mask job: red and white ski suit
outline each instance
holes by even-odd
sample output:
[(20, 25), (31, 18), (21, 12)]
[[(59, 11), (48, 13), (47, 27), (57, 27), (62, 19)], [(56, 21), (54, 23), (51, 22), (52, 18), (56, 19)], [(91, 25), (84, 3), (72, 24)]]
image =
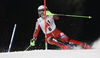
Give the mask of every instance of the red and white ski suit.
[[(67, 43), (69, 39), (69, 37), (61, 31), (57, 29), (55, 24), (54, 20), (58, 20), (60, 18), (56, 15), (52, 16), (54, 17), (47, 16), (46, 18), (47, 26), (47, 38), (50, 39), (52, 37), (62, 42)], [(38, 18), (36, 23), (35, 30), (33, 36), (33, 37), (37, 37), (40, 29), (40, 27), (45, 35), (45, 18), (44, 20), (41, 16), (40, 18)], [(81, 46), (85, 46), (85, 44), (81, 42), (74, 40), (71, 39), (69, 42), (81, 45)], [(62, 48), (63, 50), (63, 48), (66, 49), (63, 47), (64, 46), (56, 42), (55, 43), (51, 43), (48, 39), (48, 43), (50, 44), (54, 44)]]
[[(67, 35), (64, 34), (64, 33), (57, 29), (55, 24), (54, 19), (57, 20), (60, 18), (57, 16), (53, 16), (53, 18), (49, 16), (48, 15), (46, 19), (48, 27), (47, 28), (47, 38), (51, 37), (61, 40), (63, 42), (67, 42), (68, 38), (69, 39)], [(33, 37), (37, 37), (38, 35), (38, 33), (40, 29), (40, 27), (45, 35), (45, 23), (43, 18), (41, 16), (39, 19), (38, 17), (36, 24), (34, 33)]]

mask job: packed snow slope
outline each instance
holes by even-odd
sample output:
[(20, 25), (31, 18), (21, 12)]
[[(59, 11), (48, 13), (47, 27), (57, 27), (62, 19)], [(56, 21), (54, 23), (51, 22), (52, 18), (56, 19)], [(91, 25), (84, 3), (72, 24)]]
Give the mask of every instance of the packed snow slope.
[(0, 53), (0, 58), (63, 58), (61, 57), (66, 58), (100, 58), (100, 39), (95, 42), (94, 43), (93, 47), (92, 48), (94, 49), (86, 49), (88, 50), (81, 49), (75, 50), (77, 49), (71, 50), (39, 50), (27, 51), (13, 52)]
[(100, 49), (93, 49), (89, 50), (36, 50), (32, 51), (20, 52), (16, 52), (6, 53), (2, 53), (0, 54), (0, 58), (63, 58), (61, 57), (68, 58), (100, 58)]

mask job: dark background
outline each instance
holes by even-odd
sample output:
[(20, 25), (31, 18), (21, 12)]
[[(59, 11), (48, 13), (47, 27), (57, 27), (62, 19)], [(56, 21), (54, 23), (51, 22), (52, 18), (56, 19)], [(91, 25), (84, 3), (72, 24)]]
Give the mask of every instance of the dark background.
[[(44, 1), (45, 0), (0, 0), (0, 52), (7, 52), (7, 51), (9, 47), (10, 42), (12, 33), (14, 26), (14, 24), (17, 24), (16, 32), (14, 38), (11, 51), (23, 51), (29, 46), (30, 40), (31, 39), (32, 39), (35, 26), (36, 21), (38, 17), (38, 15), (37, 10), (38, 6), (43, 5)], [(58, 29), (62, 31), (70, 37), (68, 38), (74, 39), (79, 41), (84, 42), (92, 46), (92, 43), (100, 37), (100, 26), (99, 21), (100, 21), (99, 17), (100, 17), (99, 11), (100, 5), (98, 0), (47, 0), (47, 6), (49, 10), (53, 13), (71, 14), (78, 15), (89, 15), (93, 17), (92, 19), (75, 18), (69, 17), (61, 17), (60, 15), (60, 19), (56, 21), (55, 20)], [(36, 46), (34, 47), (32, 47), (28, 50), (41, 49), (45, 49), (44, 44), (45, 44), (45, 40), (43, 32), (40, 30), (37, 41), (36, 42)], [(48, 49), (59, 49), (59, 47), (51, 45), (48, 45)]]

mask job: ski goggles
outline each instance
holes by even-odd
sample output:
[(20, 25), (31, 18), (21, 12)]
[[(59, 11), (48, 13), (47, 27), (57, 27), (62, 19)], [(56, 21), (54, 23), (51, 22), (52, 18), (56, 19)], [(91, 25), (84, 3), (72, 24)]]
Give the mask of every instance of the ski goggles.
[[(37, 10), (40, 11), (44, 11), (44, 9), (39, 9), (41, 10)], [(46, 7), (46, 12), (48, 10)]]

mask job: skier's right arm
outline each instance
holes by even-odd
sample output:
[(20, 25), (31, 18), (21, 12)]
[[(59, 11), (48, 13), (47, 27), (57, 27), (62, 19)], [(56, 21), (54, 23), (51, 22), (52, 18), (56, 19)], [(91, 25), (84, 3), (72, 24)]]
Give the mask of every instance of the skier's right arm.
[(38, 22), (37, 20), (35, 28), (33, 35), (33, 37), (36, 37), (37, 38), (40, 28), (40, 26)]
[(35, 46), (35, 42), (37, 38), (40, 28), (40, 25), (38, 24), (38, 20), (36, 23), (35, 29), (33, 34), (33, 38), (30, 40), (30, 44), (31, 46)]

